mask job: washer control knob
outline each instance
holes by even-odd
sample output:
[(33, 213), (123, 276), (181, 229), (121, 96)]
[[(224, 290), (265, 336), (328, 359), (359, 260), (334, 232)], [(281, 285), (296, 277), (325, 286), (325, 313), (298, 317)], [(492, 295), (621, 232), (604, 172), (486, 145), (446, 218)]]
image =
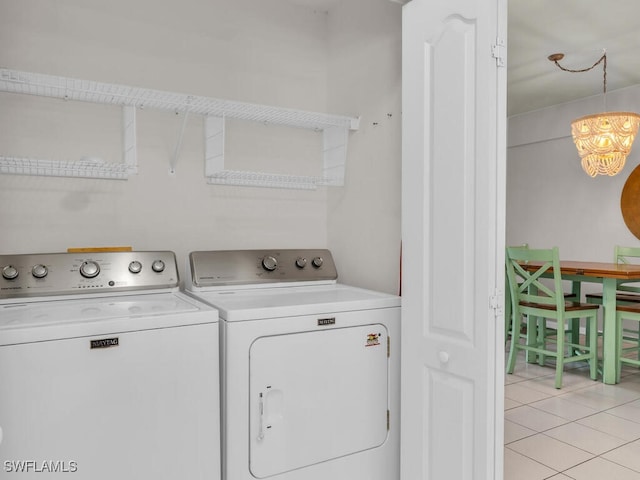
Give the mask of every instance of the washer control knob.
[(316, 268), (320, 268), (323, 264), (323, 258), (318, 256), (319, 257), (315, 257), (312, 261), (312, 265)]
[(46, 277), (48, 273), (48, 269), (45, 265), (39, 264), (32, 267), (32, 276), (36, 278), (42, 278)]
[(134, 274), (140, 273), (142, 269), (142, 264), (138, 261), (133, 261), (129, 263), (128, 269), (129, 271)]
[(299, 268), (301, 269), (305, 267), (307, 263), (307, 259), (304, 257), (298, 257), (295, 262), (295, 265)]
[(2, 275), (4, 279), (11, 280), (17, 278), (19, 274), (18, 270), (14, 267), (10, 265), (9, 265), (2, 268)]
[(93, 261), (84, 261), (80, 267), (80, 273), (83, 277), (88, 278), (93, 278), (97, 276), (100, 272), (100, 268), (97, 262)]
[(271, 256), (265, 256), (262, 260), (262, 265), (265, 270), (270, 271), (274, 271), (277, 267), (277, 261), (275, 257)]
[(152, 270), (157, 273), (163, 272), (165, 268), (165, 263), (161, 260), (155, 260), (152, 264)]

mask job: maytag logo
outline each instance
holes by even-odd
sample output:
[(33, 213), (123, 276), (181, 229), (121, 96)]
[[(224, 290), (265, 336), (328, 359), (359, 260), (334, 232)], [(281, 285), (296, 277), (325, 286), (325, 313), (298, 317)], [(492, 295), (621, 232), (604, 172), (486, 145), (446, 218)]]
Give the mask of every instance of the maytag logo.
[(119, 337), (111, 338), (93, 340), (90, 341), (90, 349), (102, 348), (106, 348), (115, 347), (119, 345)]
[(335, 325), (336, 321), (335, 317), (330, 317), (332, 318), (324, 318), (318, 319), (317, 324), (319, 326)]

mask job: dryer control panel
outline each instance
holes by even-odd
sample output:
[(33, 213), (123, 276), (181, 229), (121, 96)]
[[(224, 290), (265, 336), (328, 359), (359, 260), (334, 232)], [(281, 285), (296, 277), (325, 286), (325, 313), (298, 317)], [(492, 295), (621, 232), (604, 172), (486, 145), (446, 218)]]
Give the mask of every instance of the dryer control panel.
[(62, 253), (34, 254), (0, 255), (0, 299), (26, 297), (132, 291), (155, 289), (177, 288), (179, 279), (175, 254), (169, 251), (140, 252), (132, 251), (128, 252)]
[(261, 284), (265, 283), (335, 281), (338, 275), (333, 258), (329, 250), (323, 249), (286, 249), (282, 250), (241, 250), (207, 251), (192, 252), (189, 256), (190, 282), (196, 287)]

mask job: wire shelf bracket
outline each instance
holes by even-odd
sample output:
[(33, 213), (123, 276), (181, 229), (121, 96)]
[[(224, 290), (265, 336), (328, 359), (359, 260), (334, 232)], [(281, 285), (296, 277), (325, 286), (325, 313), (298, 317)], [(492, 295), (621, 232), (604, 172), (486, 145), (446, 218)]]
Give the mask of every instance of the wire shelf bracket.
[(205, 175), (209, 184), (222, 185), (249, 186), (273, 188), (299, 189), (312, 190), (320, 186), (343, 186), (344, 184), (349, 128), (331, 126), (323, 129), (323, 176), (283, 175), (261, 172), (226, 170), (225, 165), (225, 157), (224, 153), (225, 141), (225, 117), (206, 116), (204, 124), (205, 132)]
[(124, 106), (122, 110), (123, 148), (122, 163), (111, 163), (99, 158), (91, 156), (84, 156), (76, 161), (0, 155), (0, 174), (88, 178), (126, 180), (131, 175), (137, 173), (136, 124), (136, 111), (134, 107)]
[[(187, 114), (205, 115), (205, 174), (209, 184), (234, 185), (247, 185), (264, 187), (313, 189), (319, 186), (343, 186), (349, 130), (359, 129), (360, 118), (283, 108), (112, 84), (0, 68), (0, 91), (122, 106), (123, 110), (124, 151), (122, 164), (109, 164), (91, 158), (73, 162), (60, 162), (19, 157), (0, 156), (0, 173), (6, 173), (125, 179), (132, 173), (137, 173), (136, 151), (135, 108), (149, 108), (185, 114), (174, 153), (170, 161), (169, 173), (174, 173), (184, 132)], [(224, 170), (224, 118), (231, 118), (314, 130), (323, 132), (323, 176), (316, 177)]]

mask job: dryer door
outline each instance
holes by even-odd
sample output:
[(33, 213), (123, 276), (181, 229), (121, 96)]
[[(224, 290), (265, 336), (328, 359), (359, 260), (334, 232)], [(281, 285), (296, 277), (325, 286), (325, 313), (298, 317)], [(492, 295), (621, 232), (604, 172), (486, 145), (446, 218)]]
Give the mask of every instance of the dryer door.
[(263, 478), (326, 461), (379, 446), (386, 441), (388, 429), (388, 377), (387, 330), (382, 324), (263, 337), (256, 340), (250, 350), (250, 470), (255, 477)]

